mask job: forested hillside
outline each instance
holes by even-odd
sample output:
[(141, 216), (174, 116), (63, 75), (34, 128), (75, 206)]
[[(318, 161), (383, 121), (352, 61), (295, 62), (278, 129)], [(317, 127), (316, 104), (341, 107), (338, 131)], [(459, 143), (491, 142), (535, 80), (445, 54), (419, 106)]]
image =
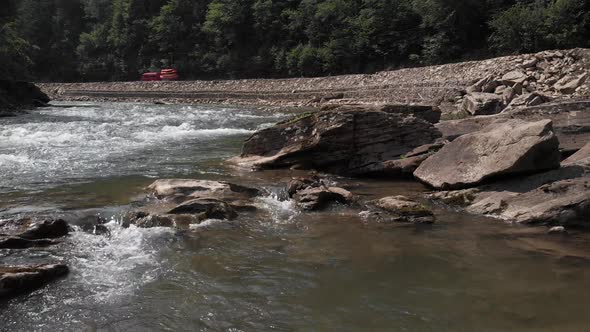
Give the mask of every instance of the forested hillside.
[(372, 72), (385, 69), (456, 61), (493, 55), (529, 52), (552, 48), (590, 47), (590, 1), (586, 0), (22, 0), (4, 0), (0, 14), (0, 69), (3, 77), (47, 81), (135, 80), (141, 72), (172, 66), (178, 69), (184, 78), (223, 78), (313, 76)]

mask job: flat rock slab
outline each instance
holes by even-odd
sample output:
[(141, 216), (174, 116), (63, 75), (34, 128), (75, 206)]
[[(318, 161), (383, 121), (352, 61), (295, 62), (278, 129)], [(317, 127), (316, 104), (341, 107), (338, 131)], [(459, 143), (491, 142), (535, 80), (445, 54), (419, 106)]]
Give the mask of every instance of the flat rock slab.
[(52, 265), (18, 266), (0, 266), (0, 298), (17, 295), (22, 293), (42, 287), (48, 283), (69, 273), (69, 270), (67, 266), (58, 264)]
[(528, 224), (537, 224), (590, 227), (590, 168), (584, 165), (572, 164), (553, 171), (537, 174), (517, 179), (512, 179), (475, 188), (453, 191), (440, 192), (431, 194), (431, 198), (442, 201), (451, 205), (463, 207), (467, 212), (497, 217), (512, 222)]
[(513, 119), (519, 119), (529, 121), (537, 121), (545, 119), (552, 119), (554, 131), (560, 141), (560, 149), (568, 151), (575, 151), (581, 148), (590, 141), (590, 100), (559, 100), (536, 106), (511, 109), (497, 115), (483, 116), (456, 120), (444, 121), (437, 124), (436, 125), (446, 139), (452, 140), (462, 135), (478, 131), (490, 124)]
[(476, 132), (459, 137), (423, 162), (414, 173), (418, 179), (437, 189), (456, 189), (476, 186), (484, 181), (495, 177), (518, 174), (538, 172), (558, 168), (560, 160), (559, 143), (553, 132), (552, 123), (549, 119), (536, 122), (527, 122), (519, 120), (512, 120), (507, 122), (494, 123)]
[(151, 184), (148, 188), (160, 199), (173, 199), (179, 201), (204, 198), (213, 198), (226, 201), (247, 200), (260, 195), (260, 190), (227, 182), (189, 179), (160, 179)]
[(434, 213), (426, 206), (405, 196), (391, 196), (389, 197), (385, 197), (378, 200), (368, 202), (367, 205), (377, 208), (379, 212), (374, 211), (369, 215), (372, 217), (376, 217), (382, 221), (409, 223), (420, 224), (431, 224), (435, 222)]

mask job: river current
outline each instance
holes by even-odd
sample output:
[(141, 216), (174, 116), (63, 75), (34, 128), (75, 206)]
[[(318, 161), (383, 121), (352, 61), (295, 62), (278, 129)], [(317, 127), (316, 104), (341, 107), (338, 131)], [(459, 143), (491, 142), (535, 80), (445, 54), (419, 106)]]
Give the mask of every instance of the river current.
[[(189, 230), (122, 228), (118, 222), (123, 214), (138, 205), (145, 197), (145, 187), (156, 179), (174, 177), (225, 180), (264, 187), (270, 192), (278, 193), (295, 171), (270, 171), (254, 173), (229, 167), (222, 161), (239, 153), (241, 143), (249, 134), (288, 117), (290, 112), (239, 107), (103, 103), (65, 105), (40, 109), (20, 117), (0, 119), (0, 218), (13, 218), (30, 214), (67, 219), (77, 229), (57, 247), (23, 250), (0, 250), (0, 264), (17, 264), (62, 262), (71, 267), (69, 276), (29, 294), (0, 303), (0, 331), (540, 331), (587, 331), (590, 270), (590, 246), (586, 235), (572, 235), (566, 239), (544, 236), (527, 236), (526, 229), (497, 220), (477, 217), (435, 206), (438, 223), (427, 227), (390, 227), (367, 224), (358, 211), (340, 205), (321, 213), (301, 213), (289, 200), (280, 200), (277, 193), (258, 199), (260, 213), (230, 222), (210, 220)], [(419, 193), (426, 190), (418, 183), (337, 178), (363, 200), (391, 195)], [(98, 236), (82, 231), (84, 224), (98, 215), (109, 220), (110, 236)]]

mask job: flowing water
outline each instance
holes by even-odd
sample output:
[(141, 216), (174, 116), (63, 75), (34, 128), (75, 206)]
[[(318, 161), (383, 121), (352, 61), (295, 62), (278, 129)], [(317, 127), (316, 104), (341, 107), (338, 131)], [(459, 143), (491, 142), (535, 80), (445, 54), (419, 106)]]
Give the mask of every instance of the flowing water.
[[(289, 114), (259, 109), (131, 104), (76, 105), (41, 109), (24, 116), (0, 120), (0, 218), (12, 218), (30, 214), (65, 218), (78, 229), (57, 247), (25, 250), (0, 250), (0, 261), (4, 264), (63, 262), (72, 268), (69, 276), (27, 295), (0, 302), (0, 331), (501, 331), (588, 331), (588, 315), (590, 264), (587, 236), (574, 235), (564, 239), (545, 236), (526, 236), (520, 227), (435, 207), (438, 223), (428, 227), (385, 227), (364, 222), (358, 211), (340, 205), (321, 213), (300, 213), (291, 202), (277, 199), (278, 194), (257, 199), (260, 213), (241, 217), (231, 222), (210, 220), (188, 230), (121, 228), (118, 221), (123, 213), (143, 203), (144, 187), (157, 178), (174, 177), (227, 180), (258, 185), (277, 193), (294, 172), (288, 171), (246, 172), (224, 166), (223, 159), (238, 154), (241, 142), (250, 133), (285, 118)], [(336, 179), (364, 200), (398, 194), (416, 194), (426, 190), (417, 183), (342, 179)], [(98, 236), (81, 231), (85, 224), (98, 215), (109, 219), (110, 236)]]

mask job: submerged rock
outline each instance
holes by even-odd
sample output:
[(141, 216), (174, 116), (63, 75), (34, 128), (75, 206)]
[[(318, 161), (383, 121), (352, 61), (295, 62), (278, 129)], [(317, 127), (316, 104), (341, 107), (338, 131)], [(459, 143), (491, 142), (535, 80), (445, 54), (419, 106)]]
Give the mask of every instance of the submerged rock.
[(173, 227), (181, 229), (186, 229), (191, 226), (189, 225), (198, 224), (207, 218), (203, 217), (205, 216), (190, 214), (165, 214), (161, 215), (153, 214), (142, 213), (138, 214), (137, 213), (135, 218), (130, 218), (130, 222), (136, 226), (142, 228), (167, 227)]
[(52, 265), (17, 266), (0, 266), (0, 298), (4, 297), (17, 295), (22, 293), (42, 287), (48, 283), (60, 277), (67, 275), (70, 272), (67, 266), (59, 264)]
[(532, 123), (519, 120), (513, 120), (489, 125), (480, 131), (462, 136), (447, 145), (423, 162), (414, 173), (418, 179), (437, 189), (457, 189), (475, 186), (490, 178), (509, 175), (538, 172), (558, 168), (560, 163), (559, 142), (553, 132), (552, 123), (549, 119)]
[(53, 245), (60, 243), (54, 240), (44, 239), (32, 240), (26, 239), (19, 237), (6, 237), (4, 238), (0, 237), (0, 249), (23, 249), (35, 247), (45, 247)]
[(245, 141), (241, 156), (230, 160), (244, 167), (265, 168), (287, 168), (295, 165), (341, 174), (357, 176), (366, 175), (372, 167), (367, 168), (368, 165), (374, 165), (397, 159), (419, 146), (432, 143), (441, 135), (431, 124), (441, 116), (433, 107), (416, 106), (345, 106), (302, 115), (292, 120), (283, 122), (258, 132)]
[(372, 218), (376, 218), (383, 222), (396, 222), (420, 224), (431, 224), (435, 222), (434, 214), (432, 212), (428, 207), (405, 196), (392, 196), (390, 197), (385, 197), (378, 200), (368, 202), (367, 204), (371, 207), (375, 207), (377, 211), (370, 212), (369, 216)]

